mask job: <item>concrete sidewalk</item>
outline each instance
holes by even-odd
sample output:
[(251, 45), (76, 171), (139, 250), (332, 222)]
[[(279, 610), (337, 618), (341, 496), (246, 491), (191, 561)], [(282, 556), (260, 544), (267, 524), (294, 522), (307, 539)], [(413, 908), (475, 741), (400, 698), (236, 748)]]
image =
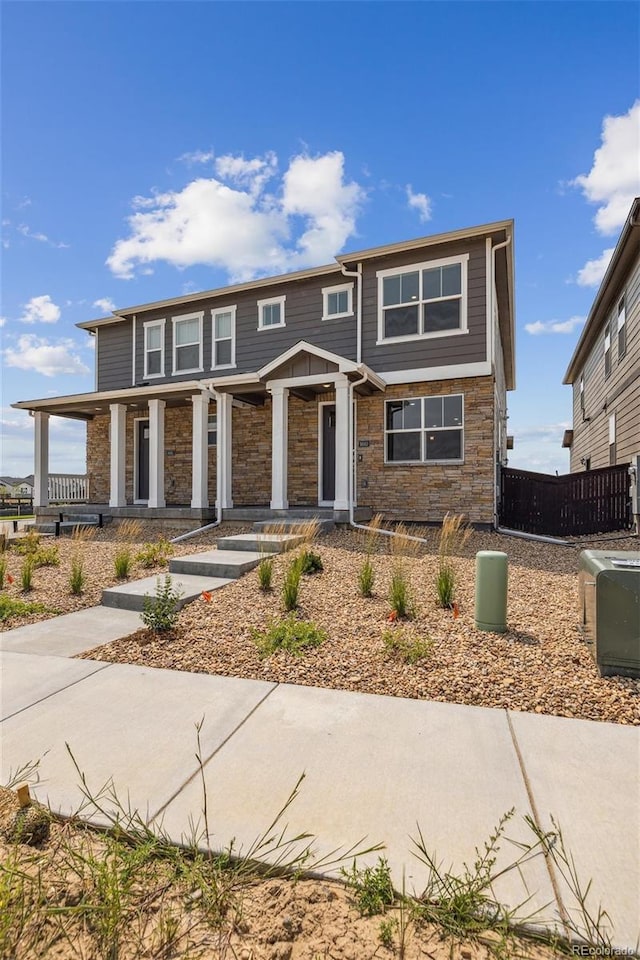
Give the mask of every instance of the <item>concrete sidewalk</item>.
[[(446, 867), (471, 863), (503, 813), (516, 808), (505, 834), (516, 841), (534, 841), (522, 817), (529, 813), (545, 829), (552, 815), (560, 825), (584, 886), (593, 879), (588, 901), (593, 911), (600, 902), (610, 914), (615, 945), (634, 948), (639, 934), (640, 874), (640, 730), (631, 727), (432, 702), (360, 694), (52, 656), (51, 627), (47, 641), (42, 630), (23, 628), (1, 636), (2, 783), (23, 763), (41, 758), (37, 796), (65, 815), (77, 810), (83, 799), (67, 743), (94, 794), (112, 779), (119, 798), (162, 826), (176, 842), (202, 828), (202, 783), (196, 758), (196, 724), (204, 718), (201, 735), (212, 847), (223, 850), (233, 838), (246, 852), (281, 809), (302, 773), (306, 773), (298, 797), (285, 814), (289, 835), (312, 832), (316, 857), (357, 842), (384, 843), (396, 884), (420, 892), (427, 870), (413, 852), (418, 823), (428, 849)], [(575, 911), (574, 896), (541, 857), (502, 878), (495, 893), (512, 907), (531, 897), (520, 913), (552, 925), (563, 911)], [(505, 865), (517, 857), (516, 848), (504, 841), (497, 863)], [(100, 819), (87, 808), (85, 818)]]

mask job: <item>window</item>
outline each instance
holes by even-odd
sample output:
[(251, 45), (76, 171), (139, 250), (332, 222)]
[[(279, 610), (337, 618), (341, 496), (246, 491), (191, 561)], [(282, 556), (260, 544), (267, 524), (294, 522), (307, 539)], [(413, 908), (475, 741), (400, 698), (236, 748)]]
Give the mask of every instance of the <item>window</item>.
[(281, 326), (285, 326), (285, 296), (274, 298), (257, 301), (258, 309), (258, 329), (263, 329)]
[(164, 376), (164, 341), (165, 319), (144, 322), (144, 370), (143, 379), (158, 377)]
[(203, 312), (173, 317), (173, 373), (201, 372), (203, 368), (202, 337)]
[(217, 442), (217, 414), (210, 415), (208, 417), (208, 447), (216, 446)]
[(322, 292), (323, 296), (323, 320), (352, 316), (353, 312), (352, 298), (353, 284), (344, 284), (346, 285), (323, 288)]
[(443, 336), (467, 332), (466, 300), (467, 272), (468, 255), (415, 265), (406, 270), (387, 270), (379, 272), (379, 321), (378, 342), (394, 339)]
[(609, 465), (616, 465), (616, 419), (615, 412), (609, 416), (608, 433), (609, 431)]
[(604, 373), (605, 379), (608, 378), (611, 372), (611, 324), (610, 322), (605, 326), (604, 345)]
[(385, 401), (385, 438), (386, 446), (385, 461), (392, 463), (463, 462), (463, 395), (450, 395)]
[(626, 355), (626, 322), (625, 297), (623, 296), (620, 300), (617, 307), (617, 324), (618, 346), (618, 363)]
[(212, 311), (212, 369), (235, 366), (235, 332), (236, 306)]

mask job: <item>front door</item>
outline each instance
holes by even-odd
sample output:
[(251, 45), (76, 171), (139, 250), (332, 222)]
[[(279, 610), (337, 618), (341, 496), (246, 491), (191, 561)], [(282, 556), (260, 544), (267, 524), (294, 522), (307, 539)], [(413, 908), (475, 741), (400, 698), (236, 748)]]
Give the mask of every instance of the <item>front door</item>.
[(137, 420), (137, 482), (136, 499), (142, 501), (147, 501), (149, 496), (149, 420)]
[(321, 407), (322, 413), (321, 422), (322, 426), (320, 442), (321, 462), (321, 484), (320, 499), (321, 503), (332, 503), (335, 499), (335, 476), (336, 436), (335, 426), (336, 418), (336, 409), (335, 404), (325, 404)]

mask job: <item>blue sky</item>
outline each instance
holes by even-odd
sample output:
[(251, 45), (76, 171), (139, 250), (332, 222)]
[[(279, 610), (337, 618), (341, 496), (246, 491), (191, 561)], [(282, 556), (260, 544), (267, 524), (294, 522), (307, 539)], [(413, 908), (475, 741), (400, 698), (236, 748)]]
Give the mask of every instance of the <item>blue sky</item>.
[[(73, 324), (110, 313), (110, 304), (125, 306), (225, 284), (236, 279), (328, 262), (336, 253), (511, 217), (516, 220), (517, 390), (509, 399), (509, 430), (517, 439), (510, 463), (535, 470), (567, 472), (569, 459), (559, 445), (563, 428), (570, 423), (570, 389), (562, 386), (563, 375), (633, 195), (640, 192), (638, 51), (640, 7), (628, 2), (356, 2), (2, 3), (2, 409), (3, 435), (0, 474), (24, 475), (33, 469), (31, 421), (9, 405), (16, 400), (87, 391), (94, 386), (91, 339)], [(51, 470), (84, 471), (84, 428), (71, 420), (52, 422)]]

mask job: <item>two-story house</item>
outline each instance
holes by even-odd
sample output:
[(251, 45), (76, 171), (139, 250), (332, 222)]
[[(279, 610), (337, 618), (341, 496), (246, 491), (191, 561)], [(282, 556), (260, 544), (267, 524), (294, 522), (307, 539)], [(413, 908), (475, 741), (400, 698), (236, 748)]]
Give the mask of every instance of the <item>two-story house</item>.
[(564, 383), (573, 385), (573, 429), (565, 432), (563, 446), (570, 448), (570, 471), (574, 472), (629, 462), (632, 455), (640, 453), (640, 198), (635, 199), (565, 375)]
[(513, 222), (508, 220), (338, 256), (334, 264), (115, 311), (112, 316), (78, 325), (95, 338), (96, 392), (16, 403), (34, 414), (36, 446), (36, 509), (46, 514), (49, 414), (87, 420), (87, 466), (91, 504), (105, 504), (115, 516), (178, 517), (199, 521), (214, 517), (213, 504), (225, 518), (249, 506), (280, 512), (303, 506), (332, 508), (335, 518), (346, 520), (355, 504), (397, 519), (440, 521), (447, 511), (464, 512), (474, 524), (494, 524), (497, 468), (506, 458), (506, 391), (514, 388), (514, 323)]

